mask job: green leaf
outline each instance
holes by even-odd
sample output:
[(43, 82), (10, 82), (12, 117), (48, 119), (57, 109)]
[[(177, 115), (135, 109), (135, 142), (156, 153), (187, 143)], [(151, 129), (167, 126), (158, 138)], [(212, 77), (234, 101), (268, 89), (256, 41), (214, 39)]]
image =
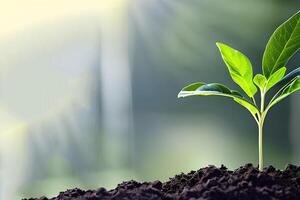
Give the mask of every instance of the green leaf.
[(294, 80), (288, 89), (284, 91), (284, 94), (289, 94), (289, 95), (299, 90), (300, 88), (300, 77), (298, 77), (295, 81)]
[(276, 86), (277, 86), (281, 87), (285, 85), (295, 78), (296, 77), (300, 75), (300, 67), (292, 71), (286, 75), (277, 83), (276, 82)]
[(264, 90), (265, 86), (267, 82), (267, 80), (265, 76), (261, 74), (257, 74), (257, 76), (256, 74), (253, 80), (256, 85), (262, 90)]
[(271, 88), (279, 81), (280, 81), (285, 74), (286, 70), (286, 68), (284, 67), (282, 67), (273, 74), (271, 75), (269, 79), (267, 79), (264, 75), (260, 74), (257, 74), (254, 78), (253, 80), (256, 85), (263, 91), (266, 92)]
[(198, 83), (194, 83), (187, 86), (182, 89), (182, 91), (194, 91), (200, 87), (206, 84), (202, 82), (196, 82)]
[(257, 90), (252, 80), (253, 76), (252, 66), (250, 61), (245, 55), (238, 51), (224, 44), (220, 43), (216, 43), (219, 49), (223, 59), (225, 63), (234, 82), (238, 84), (245, 92), (249, 97), (253, 97)]
[(267, 82), (266, 87), (266, 91), (268, 91), (270, 89), (279, 81), (284, 77), (286, 71), (286, 67), (281, 67), (283, 68), (278, 69), (276, 72), (271, 75)]
[(250, 113), (254, 116), (259, 113), (258, 109), (252, 104), (247, 101), (246, 101), (243, 99), (238, 98), (234, 98), (234, 101), (246, 108), (249, 112), (250, 110)]
[(259, 112), (257, 108), (251, 103), (244, 99), (242, 95), (237, 91), (233, 90), (231, 90), (227, 87), (221, 84), (217, 83), (213, 83), (207, 84), (200, 82), (196, 83), (194, 83), (183, 88), (178, 95), (178, 97), (199, 96), (223, 96), (231, 98), (238, 103), (243, 106), (250, 111), (252, 115), (254, 115)]
[(298, 77), (295, 77), (293, 81), (286, 86), (285, 85), (284, 89), (279, 97), (278, 97), (271, 102), (269, 107), (271, 108), (273, 106), (288, 96), (299, 90), (300, 90), (300, 76), (296, 76)]
[(300, 47), (300, 12), (298, 12), (290, 18), (285, 22), (277, 28), (270, 38), (267, 44), (263, 57), (262, 66), (264, 75), (268, 78), (276, 71), (281, 67), (286, 65), (287, 62)]

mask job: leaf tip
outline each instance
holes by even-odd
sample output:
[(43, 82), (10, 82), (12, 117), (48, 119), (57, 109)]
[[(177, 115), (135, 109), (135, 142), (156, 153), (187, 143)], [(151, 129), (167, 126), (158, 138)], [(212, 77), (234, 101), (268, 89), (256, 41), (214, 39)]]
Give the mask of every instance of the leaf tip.
[(182, 98), (186, 97), (187, 94), (188, 93), (182, 90), (178, 93), (177, 98)]
[(225, 44), (221, 42), (216, 42), (216, 46), (219, 48)]

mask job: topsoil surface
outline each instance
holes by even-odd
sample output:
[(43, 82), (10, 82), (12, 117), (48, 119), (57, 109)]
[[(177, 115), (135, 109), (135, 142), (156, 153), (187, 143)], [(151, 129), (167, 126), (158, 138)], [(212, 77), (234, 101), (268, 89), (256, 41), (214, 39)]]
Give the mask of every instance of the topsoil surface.
[[(124, 182), (118, 185), (115, 189), (109, 190), (102, 188), (95, 190), (89, 190), (85, 191), (80, 189), (73, 189), (62, 192), (56, 197), (50, 199), (53, 200), (137, 200), (199, 200), (275, 200), (300, 200), (300, 167), (292, 165), (288, 165), (284, 171), (278, 170), (271, 166), (266, 168), (260, 172), (252, 164), (248, 164), (233, 171), (228, 170), (226, 167), (222, 166), (219, 168), (212, 166), (193, 171), (187, 174), (182, 173), (172, 178), (168, 181), (163, 183), (159, 181), (141, 183), (134, 181)], [(46, 196), (39, 198), (31, 198), (26, 200), (49, 200)]]

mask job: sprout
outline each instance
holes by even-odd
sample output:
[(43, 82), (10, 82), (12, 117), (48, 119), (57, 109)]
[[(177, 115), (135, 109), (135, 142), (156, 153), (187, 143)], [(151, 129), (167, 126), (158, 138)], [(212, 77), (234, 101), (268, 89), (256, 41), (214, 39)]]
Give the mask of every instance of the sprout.
[[(269, 40), (266, 46), (262, 61), (262, 74), (256, 74), (253, 79), (252, 65), (249, 59), (244, 54), (239, 51), (234, 49), (227, 45), (218, 42), (216, 44), (227, 67), (232, 80), (243, 90), (246, 95), (244, 96), (239, 92), (228, 88), (224, 85), (217, 83), (211, 83), (207, 84), (202, 82), (194, 83), (183, 88), (178, 95), (178, 97), (197, 96), (223, 96), (231, 98), (236, 102), (246, 108), (251, 114), (255, 120), (258, 126), (259, 138), (259, 170), (263, 170), (263, 141), (262, 143), (264, 121), (267, 114), (271, 107), (272, 107), (288, 96), (300, 89), (300, 67), (285, 75), (286, 71), (286, 65), (289, 60), (296, 52), (300, 47), (300, 12), (299, 11), (276, 29)], [(271, 100), (266, 104), (265, 99), (267, 92), (273, 88), (278, 90)], [(259, 89), (260, 95), (260, 105), (256, 104), (255, 95)]]

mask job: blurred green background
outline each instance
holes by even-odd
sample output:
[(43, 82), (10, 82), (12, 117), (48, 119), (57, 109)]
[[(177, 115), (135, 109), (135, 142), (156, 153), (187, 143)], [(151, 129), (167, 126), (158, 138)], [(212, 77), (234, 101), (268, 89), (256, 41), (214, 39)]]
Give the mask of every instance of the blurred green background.
[[(23, 2), (13, 0), (1, 2), (0, 11), (0, 163), (0, 199), (7, 200), (41, 195), (56, 196), (60, 191), (75, 187), (94, 189), (101, 186), (112, 188), (122, 181), (133, 179), (141, 181), (166, 180), (178, 173), (197, 169), (211, 164), (219, 166), (223, 164), (232, 169), (250, 162), (257, 165), (258, 153), (256, 124), (246, 110), (228, 99), (214, 97), (177, 99), (177, 94), (184, 85), (199, 81), (224, 83), (232, 88), (239, 89), (232, 81), (214, 43), (219, 40), (243, 52), (251, 59), (255, 72), (261, 72), (261, 60), (266, 42), (276, 27), (299, 9), (300, 1), (284, 0), (249, 1), (243, 0), (145, 0), (75, 1), (63, 0), (44, 1), (30, 0)], [(300, 95), (296, 94), (271, 110), (265, 124), (264, 143), (265, 165), (272, 165), (281, 169), (288, 163), (300, 164), (300, 140), (299, 127)], [(289, 71), (299, 66), (300, 57), (296, 56), (288, 64)]]

